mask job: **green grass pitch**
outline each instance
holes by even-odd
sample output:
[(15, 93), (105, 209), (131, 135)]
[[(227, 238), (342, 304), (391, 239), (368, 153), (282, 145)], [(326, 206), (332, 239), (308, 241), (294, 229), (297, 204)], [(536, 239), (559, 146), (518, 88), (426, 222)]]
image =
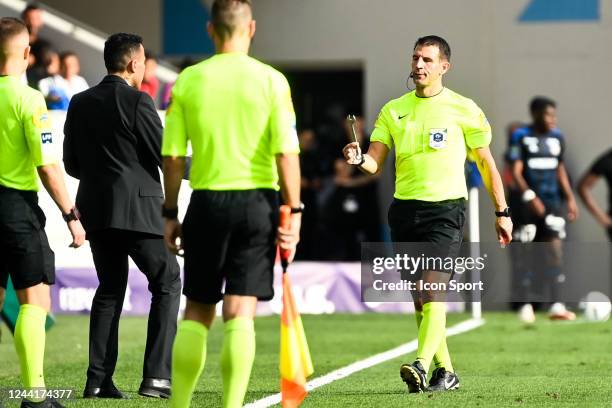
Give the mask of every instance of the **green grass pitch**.
[[(515, 315), (507, 313), (487, 313), (485, 326), (449, 339), (449, 346), (462, 386), (460, 390), (442, 394), (409, 395), (399, 377), (400, 363), (414, 359), (414, 353), (401, 359), (392, 360), (314, 390), (304, 402), (303, 407), (389, 407), (412, 406), (439, 407), (612, 407), (612, 323), (579, 323), (550, 322), (540, 315), (535, 325), (527, 327), (518, 322)], [(302, 316), (315, 366), (314, 378), (358, 360), (389, 349), (415, 338), (416, 330), (413, 316), (367, 314), (363, 315)], [(84, 385), (87, 362), (88, 316), (59, 316), (56, 326), (47, 334), (46, 375), (48, 388), (74, 388), (80, 394)], [(66, 403), (67, 407), (167, 407), (167, 401), (139, 397), (136, 393), (141, 378), (146, 319), (123, 317), (120, 329), (120, 354), (115, 379), (116, 384), (132, 398), (128, 401), (90, 400), (75, 399)], [(278, 343), (279, 317), (266, 317), (257, 320), (257, 355), (246, 400), (250, 402), (278, 392)], [(221, 380), (219, 370), (219, 355), (223, 330), (218, 321), (210, 332), (207, 361), (194, 398), (193, 407), (219, 407), (221, 403)], [(4, 327), (0, 348), (0, 388), (19, 387), (19, 369), (10, 334)], [(448, 317), (449, 326), (470, 316), (453, 314)]]

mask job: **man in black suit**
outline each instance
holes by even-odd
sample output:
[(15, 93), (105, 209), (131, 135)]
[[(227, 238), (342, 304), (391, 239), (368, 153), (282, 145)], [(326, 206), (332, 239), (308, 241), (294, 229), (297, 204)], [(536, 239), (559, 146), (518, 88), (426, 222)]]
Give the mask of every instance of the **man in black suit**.
[(118, 327), (128, 279), (128, 256), (148, 278), (152, 299), (149, 317), (142, 383), (138, 393), (146, 396), (168, 398), (170, 393), (171, 352), (176, 330), (181, 285), (178, 264), (175, 257), (166, 249), (163, 239), (163, 223), (160, 210), (164, 198), (158, 170), (161, 162), (162, 125), (151, 98), (138, 90), (144, 76), (145, 56), (141, 38), (135, 35), (119, 33), (109, 37), (105, 43), (104, 58), (108, 74), (97, 86), (74, 96), (69, 107), (65, 124), (64, 161), (67, 173), (80, 180), (77, 196), (77, 203), (91, 248), (99, 282), (91, 310), (88, 371), (84, 397), (125, 398), (112, 381), (118, 353)]

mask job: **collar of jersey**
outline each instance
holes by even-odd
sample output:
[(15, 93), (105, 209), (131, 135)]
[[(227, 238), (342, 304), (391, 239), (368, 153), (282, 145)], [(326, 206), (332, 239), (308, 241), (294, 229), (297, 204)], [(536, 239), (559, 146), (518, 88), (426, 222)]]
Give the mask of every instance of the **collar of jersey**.
[(447, 87), (443, 87), (441, 91), (436, 94), (431, 96), (421, 97), (416, 94), (416, 91), (414, 91), (414, 96), (419, 100), (431, 100), (441, 95), (445, 92), (446, 88)]

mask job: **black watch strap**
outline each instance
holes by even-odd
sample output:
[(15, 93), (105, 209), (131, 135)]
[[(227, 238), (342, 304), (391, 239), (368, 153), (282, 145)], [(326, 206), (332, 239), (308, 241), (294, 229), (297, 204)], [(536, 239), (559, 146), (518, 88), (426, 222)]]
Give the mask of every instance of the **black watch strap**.
[(511, 216), (511, 212), (510, 207), (506, 207), (503, 211), (496, 211), (495, 214), (498, 217), (509, 217)]
[(301, 213), (304, 211), (305, 207), (304, 203), (300, 203), (299, 207), (291, 207), (291, 212), (292, 214)]
[(168, 219), (177, 219), (178, 217), (178, 209), (177, 207), (173, 208), (170, 208), (170, 209), (163, 206), (162, 207), (162, 217)]
[(65, 222), (67, 222), (76, 221), (80, 219), (80, 214), (77, 208), (73, 207), (70, 211), (70, 212), (66, 214), (62, 213), (62, 216)]

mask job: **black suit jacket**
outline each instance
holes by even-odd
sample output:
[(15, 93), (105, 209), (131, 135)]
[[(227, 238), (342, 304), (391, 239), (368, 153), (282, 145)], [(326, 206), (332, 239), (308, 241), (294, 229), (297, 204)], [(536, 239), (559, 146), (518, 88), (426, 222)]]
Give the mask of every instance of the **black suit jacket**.
[(80, 180), (76, 202), (81, 214), (81, 220), (87, 232), (112, 228), (163, 235), (163, 224), (161, 213), (163, 194), (158, 170), (161, 163), (162, 124), (150, 96), (133, 88), (118, 76), (108, 75), (96, 86), (73, 97), (68, 110), (64, 130), (64, 162), (67, 173)]

